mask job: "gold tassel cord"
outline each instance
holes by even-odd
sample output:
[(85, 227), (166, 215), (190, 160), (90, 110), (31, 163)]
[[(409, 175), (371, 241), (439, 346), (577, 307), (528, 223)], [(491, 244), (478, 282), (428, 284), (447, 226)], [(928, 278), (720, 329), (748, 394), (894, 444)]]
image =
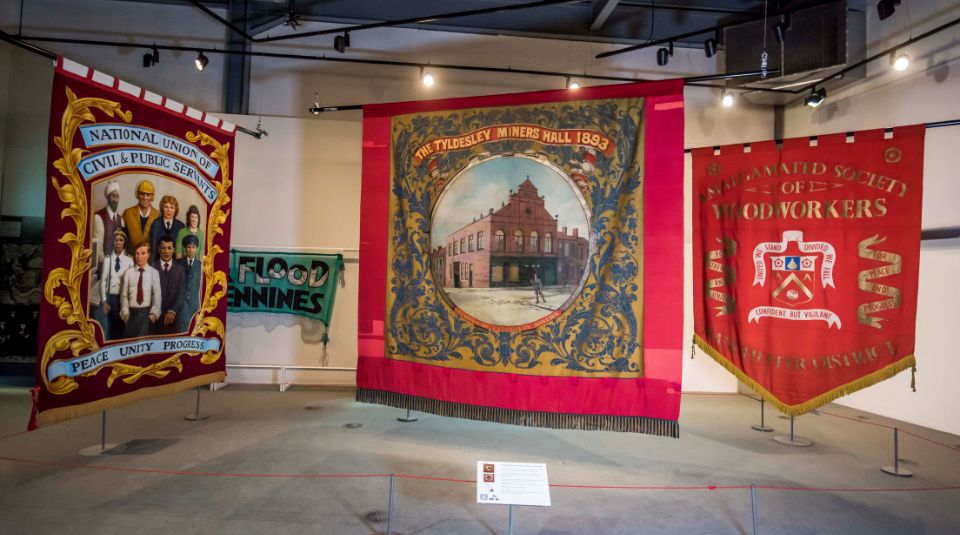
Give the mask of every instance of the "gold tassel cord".
[(799, 416), (827, 404), (836, 399), (886, 380), (907, 369), (915, 366), (915, 356), (911, 354), (877, 371), (848, 383), (841, 385), (800, 404), (792, 405), (785, 403), (777, 398), (762, 385), (749, 376), (698, 335), (694, 335), (695, 344), (729, 372), (733, 374), (741, 381), (757, 392), (762, 398), (773, 405), (783, 413), (789, 416)]

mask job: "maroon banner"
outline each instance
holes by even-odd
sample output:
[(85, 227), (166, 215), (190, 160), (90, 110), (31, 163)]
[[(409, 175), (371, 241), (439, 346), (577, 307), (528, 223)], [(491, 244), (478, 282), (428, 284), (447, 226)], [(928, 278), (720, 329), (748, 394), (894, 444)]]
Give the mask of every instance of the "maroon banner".
[(59, 57), (54, 77), (50, 125), (43, 270), (43, 297), (40, 304), (37, 378), (31, 428), (222, 380), (225, 374), (224, 340), (229, 259), (229, 222), (235, 125), (71, 61)]
[(791, 415), (800, 415), (844, 395), (876, 383), (915, 365), (914, 348), (920, 236), (924, 126), (917, 126), (785, 140), (780, 149), (773, 141), (693, 150), (693, 191), (695, 344), (782, 411)]

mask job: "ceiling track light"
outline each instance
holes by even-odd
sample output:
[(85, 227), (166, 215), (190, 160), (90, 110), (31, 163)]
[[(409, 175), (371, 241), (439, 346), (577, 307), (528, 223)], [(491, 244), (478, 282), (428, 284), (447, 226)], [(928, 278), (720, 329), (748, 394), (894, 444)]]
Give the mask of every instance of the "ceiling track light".
[(879, 19), (881, 21), (885, 20), (894, 14), (896, 10), (896, 6), (900, 5), (901, 1), (899, 0), (880, 0), (877, 4), (877, 8)]
[(348, 32), (344, 32), (343, 35), (336, 36), (334, 40), (334, 49), (340, 53), (344, 53), (346, 49), (350, 47), (350, 37)]
[(570, 77), (566, 77), (566, 88), (570, 90), (576, 90), (580, 89), (581, 86), (579, 82), (575, 80)]
[(709, 58), (713, 57), (717, 51), (717, 40), (713, 38), (709, 38), (704, 41), (703, 46), (704, 52), (706, 57)]
[(427, 87), (431, 87), (435, 84), (435, 79), (433, 75), (429, 72), (425, 71), (425, 67), (421, 65), (420, 70), (420, 79), (423, 85)]
[(789, 13), (784, 14), (780, 21), (776, 22), (772, 27), (775, 39), (778, 44), (783, 44), (785, 37), (786, 33), (790, 28), (790, 18)]
[(204, 55), (203, 51), (199, 51), (198, 55), (195, 60), (195, 66), (197, 70), (202, 72), (209, 63), (209, 59)]
[(160, 59), (159, 51), (155, 46), (151, 52), (146, 53), (143, 55), (142, 62), (143, 67), (148, 68), (159, 63)]
[(826, 95), (826, 90), (822, 87), (818, 89), (816, 87), (812, 87), (810, 93), (804, 100), (804, 104), (809, 107), (814, 108), (818, 107), (825, 101)]
[(657, 50), (657, 66), (665, 66), (668, 64), (670, 56), (673, 56), (674, 50), (674, 46), (673, 42), (669, 42), (667, 47), (663, 47)]
[(901, 72), (907, 69), (910, 63), (910, 56), (905, 53), (894, 53), (892, 56), (892, 65), (894, 69)]

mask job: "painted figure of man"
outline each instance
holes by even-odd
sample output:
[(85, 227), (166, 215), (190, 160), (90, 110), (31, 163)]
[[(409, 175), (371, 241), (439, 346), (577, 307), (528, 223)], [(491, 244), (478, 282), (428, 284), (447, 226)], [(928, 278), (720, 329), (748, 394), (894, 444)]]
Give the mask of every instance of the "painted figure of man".
[(122, 282), (120, 300), (120, 315), (125, 324), (124, 336), (128, 338), (141, 337), (148, 334), (149, 326), (157, 321), (161, 310), (161, 292), (159, 272), (149, 265), (150, 249), (149, 243), (141, 242), (134, 246), (134, 266), (125, 272)]
[(181, 245), (185, 255), (177, 261), (184, 269), (184, 279), (183, 304), (176, 318), (177, 332), (187, 332), (191, 320), (199, 308), (200, 293), (202, 277), (201, 260), (197, 256), (199, 244), (199, 238), (192, 234), (188, 234), (183, 237)]
[(161, 315), (159, 319), (153, 326), (153, 334), (171, 334), (176, 332), (176, 319), (178, 312), (183, 308), (185, 275), (183, 266), (175, 262), (173, 257), (175, 248), (173, 238), (165, 235), (159, 239), (159, 258), (154, 267), (159, 273), (160, 288), (162, 297), (161, 302)]
[(169, 195), (164, 195), (160, 201), (160, 217), (153, 222), (149, 230), (151, 247), (156, 257), (159, 258), (160, 250), (159, 246), (161, 238), (165, 237), (169, 238), (172, 243), (176, 244), (176, 238), (180, 231), (184, 228), (184, 224), (176, 218), (179, 213), (179, 206), (176, 197)]
[(104, 192), (107, 203), (105, 207), (95, 213), (93, 218), (92, 241), (100, 244), (100, 249), (92, 252), (98, 265), (102, 262), (103, 258), (111, 251), (114, 232), (117, 228), (124, 228), (124, 222), (118, 210), (120, 188), (118, 182), (111, 180), (106, 183)]
[(542, 289), (542, 282), (537, 272), (534, 271), (531, 282), (535, 295), (537, 305), (542, 301), (545, 303), (546, 301)]
[(100, 269), (100, 283), (101, 307), (105, 320), (102, 324), (105, 340), (120, 338), (124, 335), (124, 323), (120, 316), (121, 308), (120, 299), (123, 277), (127, 270), (134, 266), (134, 260), (125, 252), (126, 242), (126, 232), (121, 228), (115, 228), (113, 236), (113, 251), (105, 257)]
[(134, 255), (136, 246), (142, 242), (150, 243), (149, 236), (151, 225), (159, 216), (159, 211), (152, 206), (155, 194), (155, 188), (152, 182), (148, 180), (141, 180), (137, 185), (136, 193), (138, 204), (127, 208), (123, 213), (123, 222), (128, 234), (128, 253)]

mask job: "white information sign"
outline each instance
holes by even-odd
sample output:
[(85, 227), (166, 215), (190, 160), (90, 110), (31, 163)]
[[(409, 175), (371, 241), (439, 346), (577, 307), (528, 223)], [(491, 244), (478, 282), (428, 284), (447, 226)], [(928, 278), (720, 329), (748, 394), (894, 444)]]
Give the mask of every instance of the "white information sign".
[(486, 504), (543, 506), (551, 505), (546, 465), (542, 463), (521, 463), (486, 461), (477, 461), (477, 503)]

